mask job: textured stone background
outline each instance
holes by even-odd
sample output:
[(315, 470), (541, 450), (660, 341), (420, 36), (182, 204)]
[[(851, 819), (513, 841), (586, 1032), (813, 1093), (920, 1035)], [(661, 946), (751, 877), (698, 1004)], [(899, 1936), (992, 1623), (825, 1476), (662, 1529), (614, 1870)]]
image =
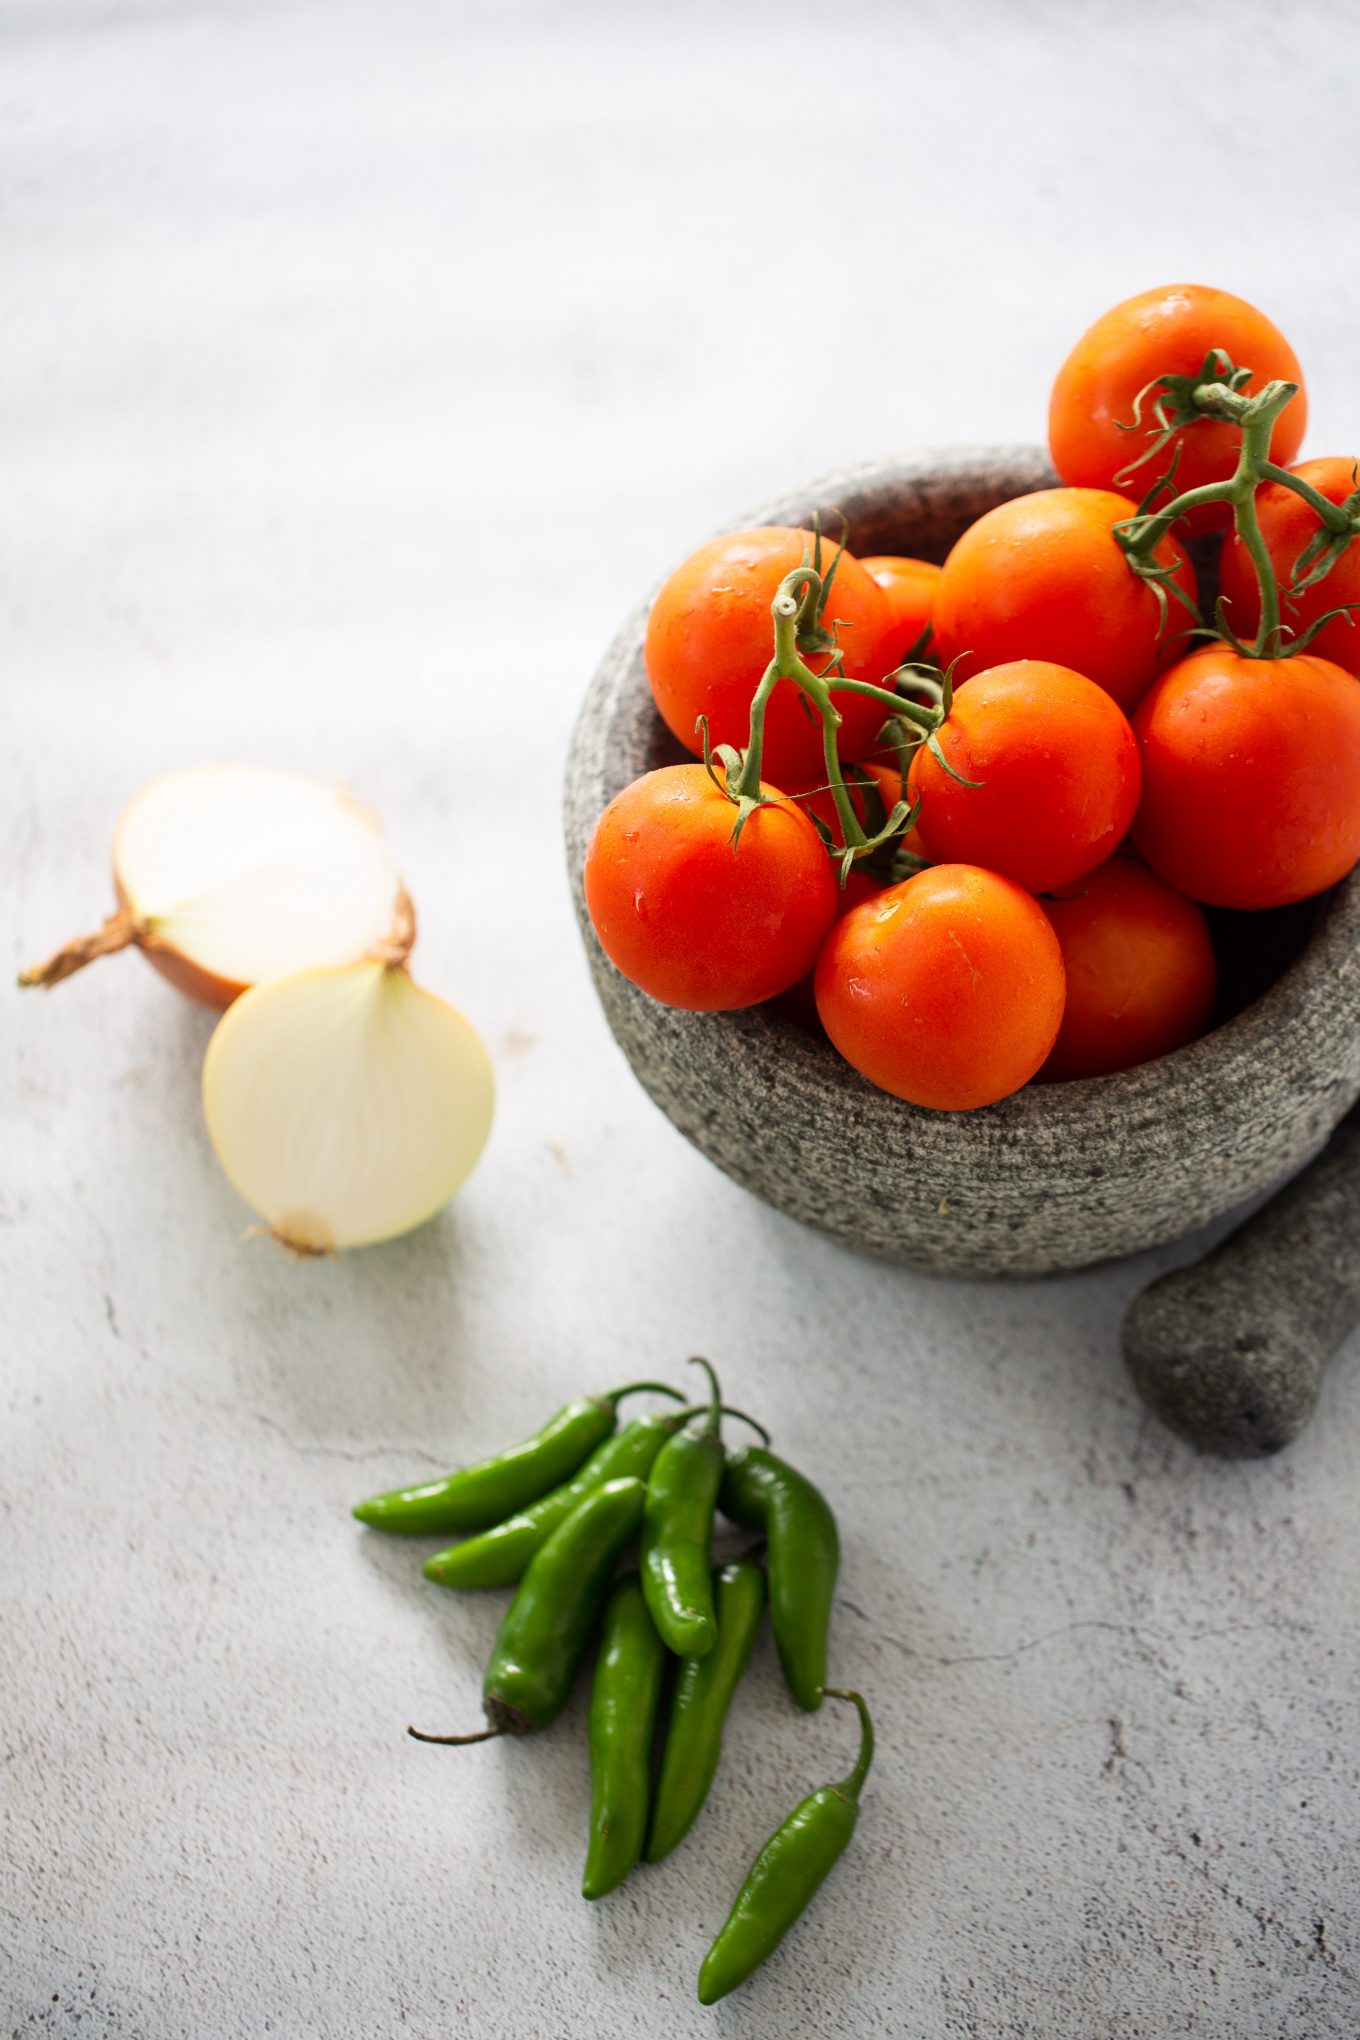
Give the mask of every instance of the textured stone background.
[[(213, 1166), (195, 1102), (208, 1022), (127, 957), (45, 999), (3, 997), (0, 2004), (7, 2032), (138, 2036), (793, 2034), (1352, 2040), (1360, 2022), (1356, 1349), (1333, 1371), (1316, 1424), (1282, 1461), (1245, 1468), (1198, 1462), (1142, 1415), (1117, 1358), (1124, 1302), (1175, 1254), (1030, 1288), (924, 1281), (860, 1260), (746, 1199), (672, 1132), (631, 1081), (595, 1010), (558, 856), (560, 761), (583, 682), (636, 594), (733, 508), (837, 463), (950, 438), (1033, 439), (1049, 375), (1074, 333), (1108, 301), (1177, 274), (1220, 279), (1278, 312), (1311, 370), (1317, 451), (1360, 445), (1359, 284), (1344, 260), (1360, 21), (1352, 7), (1005, 5), (655, 8), (337, 0), (11, 0), (0, 8), (0, 150), (4, 276), (0, 866), (11, 965), (104, 911), (108, 838), (122, 800), (162, 766), (234, 756), (341, 774), (388, 818), (424, 918), (418, 965), (483, 1027), (499, 1065), (500, 1118), (483, 1167), (451, 1214), (407, 1242), (335, 1265), (297, 1267), (238, 1238), (246, 1216)], [(835, 1661), (873, 1695), (883, 1742), (859, 1840), (786, 1955), (715, 2014), (693, 2004), (696, 1966), (756, 1843), (803, 1787), (844, 1763), (847, 1724), (794, 1716), (765, 1643), (735, 1712), (718, 1806), (672, 1861), (592, 1911), (576, 1897), (587, 1795), (580, 1706), (536, 1747), (417, 1751), (400, 1729), (470, 1722), (499, 1597), (458, 1603), (419, 1582), (416, 1550), (362, 1537), (344, 1513), (358, 1493), (519, 1434), (571, 1392), (707, 1349), (837, 1501), (847, 1546)]]

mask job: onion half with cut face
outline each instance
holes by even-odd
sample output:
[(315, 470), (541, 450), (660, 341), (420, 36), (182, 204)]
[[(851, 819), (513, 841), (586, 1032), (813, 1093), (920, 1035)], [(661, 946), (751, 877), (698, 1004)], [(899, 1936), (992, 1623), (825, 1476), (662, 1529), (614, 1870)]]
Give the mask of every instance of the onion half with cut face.
[(287, 771), (251, 766), (207, 766), (172, 772), (149, 783), (127, 807), (115, 830), (113, 861), (118, 908), (95, 934), (79, 938), (21, 977), (23, 984), (52, 986), (104, 953), (135, 945), (176, 988), (209, 1006), (226, 1007), (248, 987), (296, 970), (352, 962), (375, 948), (391, 924), (398, 888), (395, 866), (375, 818), (340, 788)]
[(366, 962), (293, 974), (249, 990), (225, 1013), (210, 1042), (203, 1071), (203, 1101), (210, 1139), (227, 1176), (277, 1241), (301, 1254), (322, 1254), (394, 1238), (425, 1222), (446, 1204), (474, 1168), (490, 1132), (494, 1089), (490, 1058), (477, 1032), (459, 1012), (413, 982), (404, 963)]

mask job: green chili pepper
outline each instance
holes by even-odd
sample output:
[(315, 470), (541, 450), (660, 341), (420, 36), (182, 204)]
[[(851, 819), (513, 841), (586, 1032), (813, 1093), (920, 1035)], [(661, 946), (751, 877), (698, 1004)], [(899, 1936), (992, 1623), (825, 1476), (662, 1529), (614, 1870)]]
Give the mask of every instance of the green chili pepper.
[(698, 1997), (705, 2006), (716, 2002), (743, 1983), (772, 1952), (805, 1909), (849, 1841), (858, 1819), (859, 1797), (873, 1758), (873, 1728), (867, 1707), (859, 1693), (826, 1687), (823, 1692), (856, 1705), (861, 1720), (861, 1746), (855, 1767), (843, 1781), (820, 1788), (802, 1801), (764, 1845), (752, 1866), (729, 1915), (702, 1964), (698, 1982)]
[(465, 1588), (505, 1586), (523, 1578), (536, 1553), (587, 1496), (609, 1481), (621, 1478), (646, 1478), (663, 1445), (695, 1412), (690, 1406), (678, 1412), (655, 1413), (634, 1421), (599, 1446), (571, 1480), (483, 1534), (431, 1556), (424, 1565), (425, 1576), (444, 1586)]
[(648, 1390), (683, 1402), (686, 1398), (668, 1385), (645, 1381), (632, 1383), (604, 1394), (580, 1398), (564, 1407), (532, 1437), (494, 1457), (417, 1486), (384, 1492), (358, 1504), (351, 1513), (366, 1525), (400, 1534), (419, 1535), (478, 1530), (497, 1523), (541, 1497), (569, 1478), (615, 1429), (618, 1402), (632, 1394)]
[(647, 1826), (652, 1738), (667, 1653), (649, 1615), (636, 1574), (618, 1580), (606, 1605), (589, 1709), (589, 1742), (592, 1783), (590, 1838), (582, 1882), (582, 1896), (595, 1901), (617, 1887), (639, 1862)]
[(723, 1513), (737, 1523), (761, 1529), (766, 1537), (772, 1627), (787, 1686), (798, 1704), (811, 1712), (819, 1707), (826, 1673), (828, 1632), (839, 1562), (839, 1536), (831, 1509), (816, 1486), (775, 1455), (758, 1447), (743, 1447), (728, 1458), (719, 1498)]
[(620, 1549), (639, 1524), (645, 1500), (645, 1483), (635, 1479), (612, 1480), (585, 1497), (536, 1554), (501, 1623), (484, 1678), (483, 1702), (490, 1726), (472, 1735), (436, 1736), (408, 1730), (419, 1741), (453, 1744), (476, 1742), (504, 1733), (522, 1735), (545, 1728), (563, 1708), (607, 1591)]
[(721, 1394), (716, 1375), (707, 1361), (696, 1361), (709, 1375), (712, 1397), (700, 1431), (679, 1431), (659, 1453), (650, 1474), (640, 1541), (640, 1567), (643, 1589), (652, 1618), (668, 1648), (682, 1657), (702, 1657), (712, 1650), (717, 1637), (709, 1558), (712, 1527), (725, 1455), (720, 1433)]
[(521, 1579), (530, 1560), (551, 1533), (588, 1494), (608, 1480), (626, 1477), (646, 1478), (661, 1449), (683, 1423), (698, 1414), (698, 1406), (688, 1406), (677, 1412), (654, 1413), (629, 1424), (598, 1447), (571, 1480), (483, 1534), (431, 1556), (424, 1565), (425, 1576), (439, 1584), (457, 1588), (489, 1588), (510, 1585)]
[(719, 1763), (724, 1725), (736, 1687), (749, 1659), (765, 1605), (765, 1577), (759, 1565), (741, 1559), (723, 1567), (714, 1577), (718, 1642), (707, 1657), (683, 1659), (673, 1693), (646, 1851), (648, 1862), (659, 1862), (683, 1839), (705, 1802)]

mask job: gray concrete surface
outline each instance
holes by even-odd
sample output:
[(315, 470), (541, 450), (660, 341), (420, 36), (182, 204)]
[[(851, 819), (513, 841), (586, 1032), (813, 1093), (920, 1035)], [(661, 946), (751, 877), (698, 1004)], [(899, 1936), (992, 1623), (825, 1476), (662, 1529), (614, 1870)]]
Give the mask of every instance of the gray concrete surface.
[[(1182, 274), (1223, 281), (1276, 311), (1311, 370), (1316, 452), (1360, 444), (1356, 274), (1340, 256), (1352, 162), (1358, 18), (1352, 8), (987, 6), (685, 8), (10, 0), (0, 11), (4, 304), (0, 861), (9, 963), (27, 961), (105, 910), (107, 842), (123, 799), (162, 766), (238, 756), (342, 775), (389, 820), (423, 920), (417, 967), (482, 1026), (497, 1060), (500, 1116), (482, 1167), (449, 1215), (407, 1241), (334, 1264), (295, 1266), (257, 1242), (205, 1144), (196, 1085), (210, 1023), (127, 956), (48, 996), (3, 997), (0, 1745), (0, 1997), (5, 2033), (138, 2036), (964, 2035), (1042, 2040), (1349, 2040), (1360, 2027), (1356, 1354), (1332, 1370), (1313, 1427), (1278, 1461), (1243, 1467), (1199, 1461), (1145, 1417), (1120, 1367), (1118, 1320), (1138, 1284), (1191, 1250), (1023, 1288), (919, 1279), (859, 1259), (747, 1199), (672, 1132), (632, 1081), (596, 1010), (559, 863), (559, 772), (579, 691), (636, 594), (733, 506), (840, 463), (949, 438), (1032, 439), (1054, 365), (1085, 321), (1127, 291)], [(373, 1487), (520, 1434), (573, 1391), (706, 1350), (838, 1504), (846, 1548), (835, 1667), (873, 1697), (882, 1744), (857, 1841), (788, 1950), (730, 2004), (703, 2014), (691, 1995), (700, 1957), (758, 1840), (801, 1790), (845, 1761), (847, 1724), (793, 1713), (764, 1642), (733, 1719), (718, 1805), (672, 1860), (593, 1910), (576, 1896), (588, 1800), (581, 1705), (536, 1746), (417, 1750), (401, 1729), (472, 1721), (497, 1597), (460, 1603), (419, 1581), (418, 1551), (360, 1534), (346, 1507)]]

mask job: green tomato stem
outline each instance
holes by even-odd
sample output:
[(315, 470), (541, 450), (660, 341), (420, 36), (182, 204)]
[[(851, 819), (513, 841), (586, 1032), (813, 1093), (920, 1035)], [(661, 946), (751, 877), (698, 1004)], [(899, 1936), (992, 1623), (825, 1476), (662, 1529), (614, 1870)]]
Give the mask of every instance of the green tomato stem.
[(1286, 487), (1303, 500), (1314, 512), (1327, 529), (1336, 535), (1354, 535), (1356, 523), (1343, 504), (1334, 503), (1301, 477), (1268, 459), (1262, 466), (1261, 479)]
[(815, 626), (835, 565), (834, 561), (824, 581), (816, 567), (807, 563), (785, 576), (771, 605), (776, 649), (752, 699), (747, 743), (739, 776), (728, 784), (731, 797), (743, 806), (759, 804), (765, 718), (769, 699), (780, 680), (787, 679), (799, 688), (820, 718), (827, 780), (846, 850), (861, 856), (880, 846), (883, 837), (869, 839), (861, 826), (843, 776), (835, 739), (842, 720), (832, 699), (832, 689), (878, 701), (895, 716), (916, 725), (925, 737), (933, 735), (944, 721), (949, 709), (949, 689), (934, 684), (941, 697), (939, 706), (923, 707), (880, 685), (813, 673), (799, 650), (799, 636)]
[[(1253, 657), (1276, 656), (1279, 648), (1280, 612), (1278, 583), (1256, 509), (1256, 493), (1263, 479), (1279, 479), (1294, 487), (1298, 480), (1269, 460), (1270, 443), (1276, 419), (1297, 393), (1297, 385), (1272, 380), (1253, 396), (1246, 396), (1222, 380), (1197, 384), (1190, 400), (1193, 413), (1230, 422), (1241, 430), (1241, 442), (1236, 470), (1229, 479), (1186, 491), (1158, 510), (1130, 520), (1118, 528), (1132, 569), (1151, 579), (1157, 574), (1151, 556), (1175, 523), (1193, 509), (1212, 502), (1231, 505), (1237, 533), (1252, 560), (1260, 594), (1260, 626), (1248, 652)], [(1335, 506), (1326, 505), (1329, 529)]]
[(740, 777), (735, 791), (739, 799), (759, 800), (765, 715), (769, 699), (781, 675), (776, 660), (768, 666), (753, 698), (750, 713), (748, 741)]
[(1231, 480), (1221, 483), (1204, 484), (1177, 497), (1165, 507), (1128, 521), (1123, 528), (1131, 534), (1130, 551), (1149, 559), (1177, 520), (1194, 508), (1220, 502), (1232, 502), (1235, 483)]
[(824, 717), (822, 727), (824, 759), (832, 797), (841, 828), (843, 844), (850, 849), (866, 847), (868, 840), (860, 824), (844, 781), (837, 752), (835, 725)]
[(1256, 505), (1256, 491), (1259, 481), (1259, 472), (1268, 455), (1273, 420), (1273, 416), (1265, 419), (1263, 433), (1261, 422), (1254, 420), (1244, 427), (1238, 474), (1244, 485), (1233, 503), (1237, 534), (1251, 558), (1258, 582), (1260, 598), (1260, 624), (1252, 648), (1255, 656), (1264, 657), (1278, 641), (1280, 619), (1278, 583), (1262, 531)]
[(879, 701), (893, 713), (913, 721), (928, 732), (938, 728), (943, 718), (939, 711), (912, 702), (888, 690), (870, 683), (838, 677), (835, 682), (836, 690)]

